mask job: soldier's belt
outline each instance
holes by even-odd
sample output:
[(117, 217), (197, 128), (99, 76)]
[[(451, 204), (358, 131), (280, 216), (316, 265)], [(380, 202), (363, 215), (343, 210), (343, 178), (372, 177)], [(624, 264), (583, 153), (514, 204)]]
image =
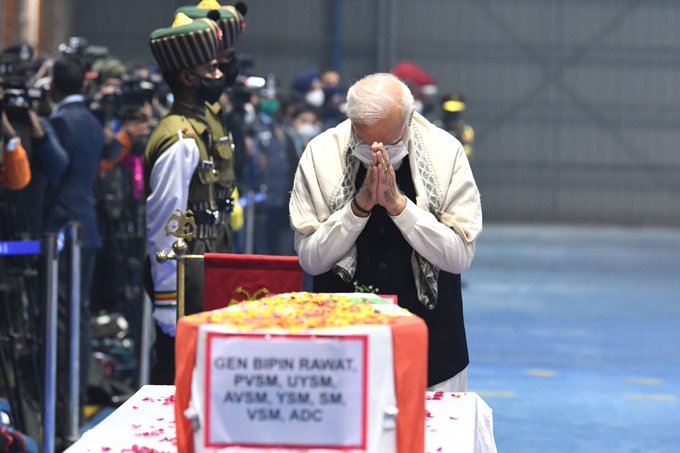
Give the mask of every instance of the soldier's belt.
[(234, 201), (231, 197), (231, 192), (223, 188), (216, 189), (216, 191), (214, 200), (197, 202), (190, 202), (188, 208), (193, 212), (197, 223), (199, 223), (211, 225), (219, 222), (221, 214), (228, 216), (233, 211), (234, 205)]
[(209, 225), (201, 224), (196, 224), (195, 237), (198, 239), (214, 239), (220, 237), (223, 233), (227, 226), (224, 224)]
[(197, 225), (202, 225), (213, 226), (224, 222), (228, 222), (232, 211), (233, 211), (233, 201), (229, 199), (226, 201), (216, 203), (218, 209), (212, 209), (208, 207), (208, 203), (201, 203), (196, 205), (190, 206), (190, 209), (193, 213)]
[(214, 210), (208, 209), (192, 211), (197, 225), (212, 226), (218, 225), (226, 222), (228, 223), (230, 219), (231, 211), (233, 210), (233, 206), (230, 206), (229, 209), (219, 210)]

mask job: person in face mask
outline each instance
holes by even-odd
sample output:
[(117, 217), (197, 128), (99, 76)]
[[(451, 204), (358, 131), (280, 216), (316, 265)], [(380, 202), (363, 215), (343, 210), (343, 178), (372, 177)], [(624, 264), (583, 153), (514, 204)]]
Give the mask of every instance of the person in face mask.
[(302, 71), (295, 76), (292, 85), (293, 95), (302, 102), (305, 106), (319, 109), (323, 105), (324, 101), (323, 85), (320, 79), (320, 74), (318, 68), (310, 68)]
[[(232, 145), (231, 172), (237, 176), (237, 166), (240, 166), (245, 159), (245, 131), (240, 122), (234, 121), (234, 117), (224, 109), (228, 103), (226, 92), (235, 86), (240, 72), (240, 66), (235, 47), (240, 36), (245, 28), (245, 19), (248, 9), (245, 3), (239, 1), (233, 6), (223, 6), (216, 0), (202, 0), (198, 5), (181, 7), (174, 14), (182, 13), (195, 20), (207, 18), (214, 21), (219, 26), (220, 49), (217, 54), (218, 68), (223, 73), (221, 89), (215, 86), (215, 94), (219, 102), (210, 100), (207, 108), (208, 116), (212, 115), (221, 121), (224, 128), (228, 133), (230, 144)], [(238, 203), (238, 193), (234, 187), (234, 191), (230, 195), (231, 201), (234, 206), (232, 224), (239, 224), (238, 213), (243, 211)]]
[(207, 64), (196, 67), (196, 70), (188, 73), (198, 78), (199, 83), (197, 93), (198, 99), (205, 104), (215, 104), (221, 96), (224, 90), (224, 76), (219, 69), (218, 64)]
[[(156, 364), (151, 376), (151, 381), (158, 384), (171, 384), (174, 379), (174, 341), (176, 321), (176, 268), (174, 262), (160, 264), (155, 261), (156, 252), (172, 250), (173, 237), (166, 234), (166, 223), (176, 210), (193, 212), (196, 225), (194, 238), (187, 241), (188, 247), (187, 254), (202, 254), (206, 252), (229, 252), (231, 241), (230, 216), (232, 206), (231, 197), (234, 187), (233, 154), (230, 136), (223, 124), (217, 100), (224, 90), (225, 78), (218, 66), (217, 57), (222, 45), (220, 28), (216, 22), (207, 18), (193, 20), (183, 13), (178, 13), (172, 27), (155, 30), (150, 37), (151, 50), (175, 99), (166, 117), (162, 118), (148, 140), (144, 158), (147, 225), (147, 250), (151, 259), (147, 259), (146, 289), (154, 303), (153, 317), (156, 323)], [(186, 315), (203, 310), (203, 263), (188, 261), (186, 267), (185, 286), (186, 290), (185, 309)], [(203, 43), (197, 49), (195, 42)]]
[(319, 108), (323, 106), (325, 99), (325, 95), (322, 87), (319, 81), (315, 81), (310, 88), (305, 94), (304, 97), (305, 103), (309, 106), (316, 108)]
[(302, 120), (299, 123), (294, 125), (295, 131), (299, 134), (302, 139), (305, 146), (310, 140), (318, 135), (321, 131), (320, 125), (318, 121), (314, 119), (310, 119), (310, 121)]
[(321, 123), (316, 110), (308, 107), (301, 107), (293, 113), (290, 125), (285, 129), (288, 136), (289, 146), (294, 152), (296, 164), (310, 140), (317, 136), (321, 131)]
[(302, 268), (313, 277), (313, 292), (353, 292), (357, 286), (371, 286), (381, 293), (397, 295), (399, 305), (424, 319), (429, 331), (428, 386), (435, 391), (465, 391), (467, 387), (467, 367), (469, 362), (464, 325), (460, 274), (470, 267), (474, 254), (476, 240), (482, 229), (480, 196), (463, 148), (456, 139), (415, 111), (413, 95), (405, 84), (392, 74), (380, 73), (363, 77), (348, 90), (346, 106), (347, 120), (313, 138), (300, 158), (289, 203), (290, 221), (295, 233), (295, 246)]
[(220, 28), (221, 36), (221, 47), (217, 57), (219, 69), (224, 75), (223, 84), (225, 89), (229, 89), (233, 87), (239, 75), (239, 64), (236, 53), (235, 48), (238, 38), (245, 28), (245, 16), (248, 10), (247, 5), (242, 2), (238, 2), (233, 6), (223, 6), (216, 0), (202, 0), (196, 7), (186, 6), (178, 8), (175, 14), (182, 13), (194, 20), (204, 18), (208, 18), (216, 22)]

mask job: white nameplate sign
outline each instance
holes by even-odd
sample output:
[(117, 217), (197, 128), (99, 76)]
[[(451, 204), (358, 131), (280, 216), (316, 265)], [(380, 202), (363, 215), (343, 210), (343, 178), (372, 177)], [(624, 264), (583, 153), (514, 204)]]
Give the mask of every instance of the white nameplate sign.
[(351, 449), (366, 449), (366, 413), (367, 353), (368, 341), (367, 336), (250, 335), (213, 333), (207, 335), (205, 410), (206, 414), (205, 447), (210, 448), (221, 448), (233, 446), (252, 447)]

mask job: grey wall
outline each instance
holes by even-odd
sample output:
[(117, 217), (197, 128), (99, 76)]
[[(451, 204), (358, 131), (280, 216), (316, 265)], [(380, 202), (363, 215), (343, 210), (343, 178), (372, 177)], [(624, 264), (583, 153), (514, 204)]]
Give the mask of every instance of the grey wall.
[[(680, 2), (669, 0), (335, 0), (250, 0), (247, 27), (238, 49), (255, 57), (257, 73), (276, 72), (286, 87), (300, 69), (332, 63), (333, 7), (340, 8), (341, 71), (346, 82), (372, 71), (387, 70), (402, 58), (415, 61), (436, 78), (442, 92), (461, 91), (468, 99), (467, 119), (475, 128), (477, 141), (473, 167), (483, 198), (486, 221), (509, 221), (680, 225), (680, 202), (676, 194), (680, 188), (680, 42)], [(150, 59), (146, 38), (152, 29), (170, 24), (172, 11), (183, 1), (138, 0), (98, 1), (74, 0), (74, 34), (83, 34), (94, 43), (106, 45), (123, 58)]]

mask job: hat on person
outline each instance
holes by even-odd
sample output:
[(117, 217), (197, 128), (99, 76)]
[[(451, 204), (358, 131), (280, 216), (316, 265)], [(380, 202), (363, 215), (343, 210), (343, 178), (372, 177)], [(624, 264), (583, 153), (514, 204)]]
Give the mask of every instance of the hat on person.
[(158, 29), (152, 32), (150, 36), (150, 48), (162, 72), (193, 68), (216, 59), (220, 46), (220, 30), (214, 21), (207, 19), (193, 20), (184, 14), (176, 14), (174, 23), (171, 27)]
[(444, 96), (442, 99), (442, 110), (453, 113), (465, 111), (466, 105), (464, 97), (459, 94), (451, 94), (453, 95)]
[(98, 77), (102, 80), (110, 77), (117, 78), (121, 77), (126, 71), (126, 67), (119, 59), (112, 57), (107, 57), (105, 58), (101, 58), (97, 60), (92, 64), (91, 71), (95, 72)]
[(391, 73), (406, 83), (418, 87), (436, 84), (435, 80), (419, 66), (413, 62), (409, 61), (401, 61), (392, 69)]
[(318, 68), (308, 68), (298, 73), (293, 80), (292, 85), (293, 90), (299, 94), (304, 95), (310, 89), (312, 85), (315, 81), (320, 80), (320, 72)]
[(176, 14), (181, 12), (192, 19), (209, 18), (217, 22), (222, 32), (222, 46), (224, 49), (234, 47), (239, 36), (243, 31), (245, 27), (245, 21), (244, 17), (247, 13), (247, 7), (244, 3), (239, 2), (234, 6), (223, 6), (216, 0), (203, 0), (196, 6), (185, 6), (177, 9)]

